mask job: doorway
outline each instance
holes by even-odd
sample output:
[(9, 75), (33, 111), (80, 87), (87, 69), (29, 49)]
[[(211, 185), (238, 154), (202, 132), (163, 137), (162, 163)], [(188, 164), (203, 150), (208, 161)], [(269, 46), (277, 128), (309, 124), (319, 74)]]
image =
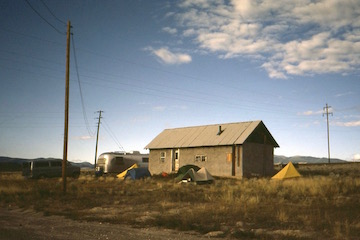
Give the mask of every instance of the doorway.
[(179, 153), (180, 153), (179, 149), (173, 149), (173, 152), (172, 157), (173, 155), (172, 164), (172, 170), (173, 172), (177, 172), (179, 169), (179, 164), (180, 166), (179, 159)]

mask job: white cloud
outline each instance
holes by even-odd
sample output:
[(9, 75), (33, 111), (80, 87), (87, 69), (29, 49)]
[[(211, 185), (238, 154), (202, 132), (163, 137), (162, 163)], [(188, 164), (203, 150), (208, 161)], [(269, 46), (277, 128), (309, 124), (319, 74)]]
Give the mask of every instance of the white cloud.
[(177, 29), (175, 28), (165, 27), (162, 29), (165, 33), (166, 32), (170, 34), (176, 34), (177, 33)]
[(345, 92), (336, 94), (335, 97), (342, 97), (352, 95), (355, 93), (351, 91), (348, 92)]
[(310, 110), (303, 112), (297, 114), (299, 115), (310, 116), (314, 115), (318, 115), (323, 114), (323, 110), (315, 111)]
[(164, 106), (154, 106), (152, 109), (155, 111), (161, 112), (165, 110), (167, 108)]
[(209, 53), (216, 54), (221, 58), (245, 57), (250, 58), (263, 59), (261, 65), (268, 73), (270, 78), (287, 78), (291, 75), (303, 75), (329, 73), (340, 73), (344, 74), (358, 70), (360, 66), (360, 1), (352, 0), (339, 1), (335, 0), (321, 0), (314, 2), (310, 1), (266, 0), (257, 1), (247, 0), (232, 0), (227, 3), (223, 1), (191, 0), (184, 0), (178, 6), (183, 9), (174, 15), (179, 24), (179, 29), (184, 37), (193, 39), (198, 46)]
[(360, 127), (360, 121), (353, 121), (343, 122), (337, 121), (339, 122), (335, 122), (336, 127), (337, 126), (346, 127)]
[(356, 161), (360, 161), (360, 153), (356, 153), (358, 154), (354, 154), (352, 158), (352, 160)]
[(86, 135), (84, 136), (75, 136), (74, 139), (79, 140), (84, 140), (82, 141), (91, 140), (93, 139), (93, 137)]
[(163, 63), (172, 65), (175, 64), (183, 64), (191, 62), (192, 60), (191, 56), (187, 54), (183, 53), (174, 53), (169, 50), (165, 47), (157, 49), (154, 49), (150, 47), (151, 48), (147, 48), (152, 54), (156, 56), (158, 60), (159, 60)]

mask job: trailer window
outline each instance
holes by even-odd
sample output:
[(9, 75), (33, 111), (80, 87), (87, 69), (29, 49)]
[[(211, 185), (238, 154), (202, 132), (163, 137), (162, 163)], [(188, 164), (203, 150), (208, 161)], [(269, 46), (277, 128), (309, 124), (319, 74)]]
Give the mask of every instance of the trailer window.
[(148, 163), (149, 162), (149, 158), (142, 158), (142, 162), (144, 163)]
[(123, 157), (116, 157), (115, 160), (115, 165), (124, 165), (124, 162)]

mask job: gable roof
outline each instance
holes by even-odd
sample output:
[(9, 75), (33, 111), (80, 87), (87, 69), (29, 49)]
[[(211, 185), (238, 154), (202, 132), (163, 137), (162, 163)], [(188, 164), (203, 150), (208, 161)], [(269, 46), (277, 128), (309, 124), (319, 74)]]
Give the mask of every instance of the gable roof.
[[(265, 126), (262, 121), (251, 121), (247, 122), (243, 122), (219, 124), (189, 127), (170, 129), (165, 129), (144, 148), (149, 149), (179, 148), (191, 147), (212, 146), (239, 145), (244, 143), (248, 138), (257, 128), (262, 126), (267, 135), (270, 136), (269, 142), (275, 146), (273, 147), (279, 147), (278, 145)], [(221, 125), (221, 133), (218, 132)]]

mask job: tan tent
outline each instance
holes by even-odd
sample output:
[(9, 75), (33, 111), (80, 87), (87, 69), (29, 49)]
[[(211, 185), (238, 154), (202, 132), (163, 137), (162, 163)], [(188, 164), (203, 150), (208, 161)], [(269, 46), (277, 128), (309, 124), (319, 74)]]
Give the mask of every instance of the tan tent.
[(301, 176), (292, 163), (293, 162), (289, 162), (286, 166), (270, 179), (276, 179), (280, 180), (285, 179), (298, 177), (302, 177)]
[(181, 182), (194, 182), (198, 184), (205, 183), (210, 183), (214, 181), (214, 180), (213, 176), (209, 173), (205, 167), (204, 167), (195, 172), (196, 171), (192, 168), (190, 168), (184, 175), (179, 178)]
[(128, 170), (135, 168), (138, 168), (138, 165), (137, 164), (133, 164), (133, 165), (124, 171), (118, 174), (117, 177), (117, 178), (122, 179), (124, 179), (126, 174), (127, 174)]

